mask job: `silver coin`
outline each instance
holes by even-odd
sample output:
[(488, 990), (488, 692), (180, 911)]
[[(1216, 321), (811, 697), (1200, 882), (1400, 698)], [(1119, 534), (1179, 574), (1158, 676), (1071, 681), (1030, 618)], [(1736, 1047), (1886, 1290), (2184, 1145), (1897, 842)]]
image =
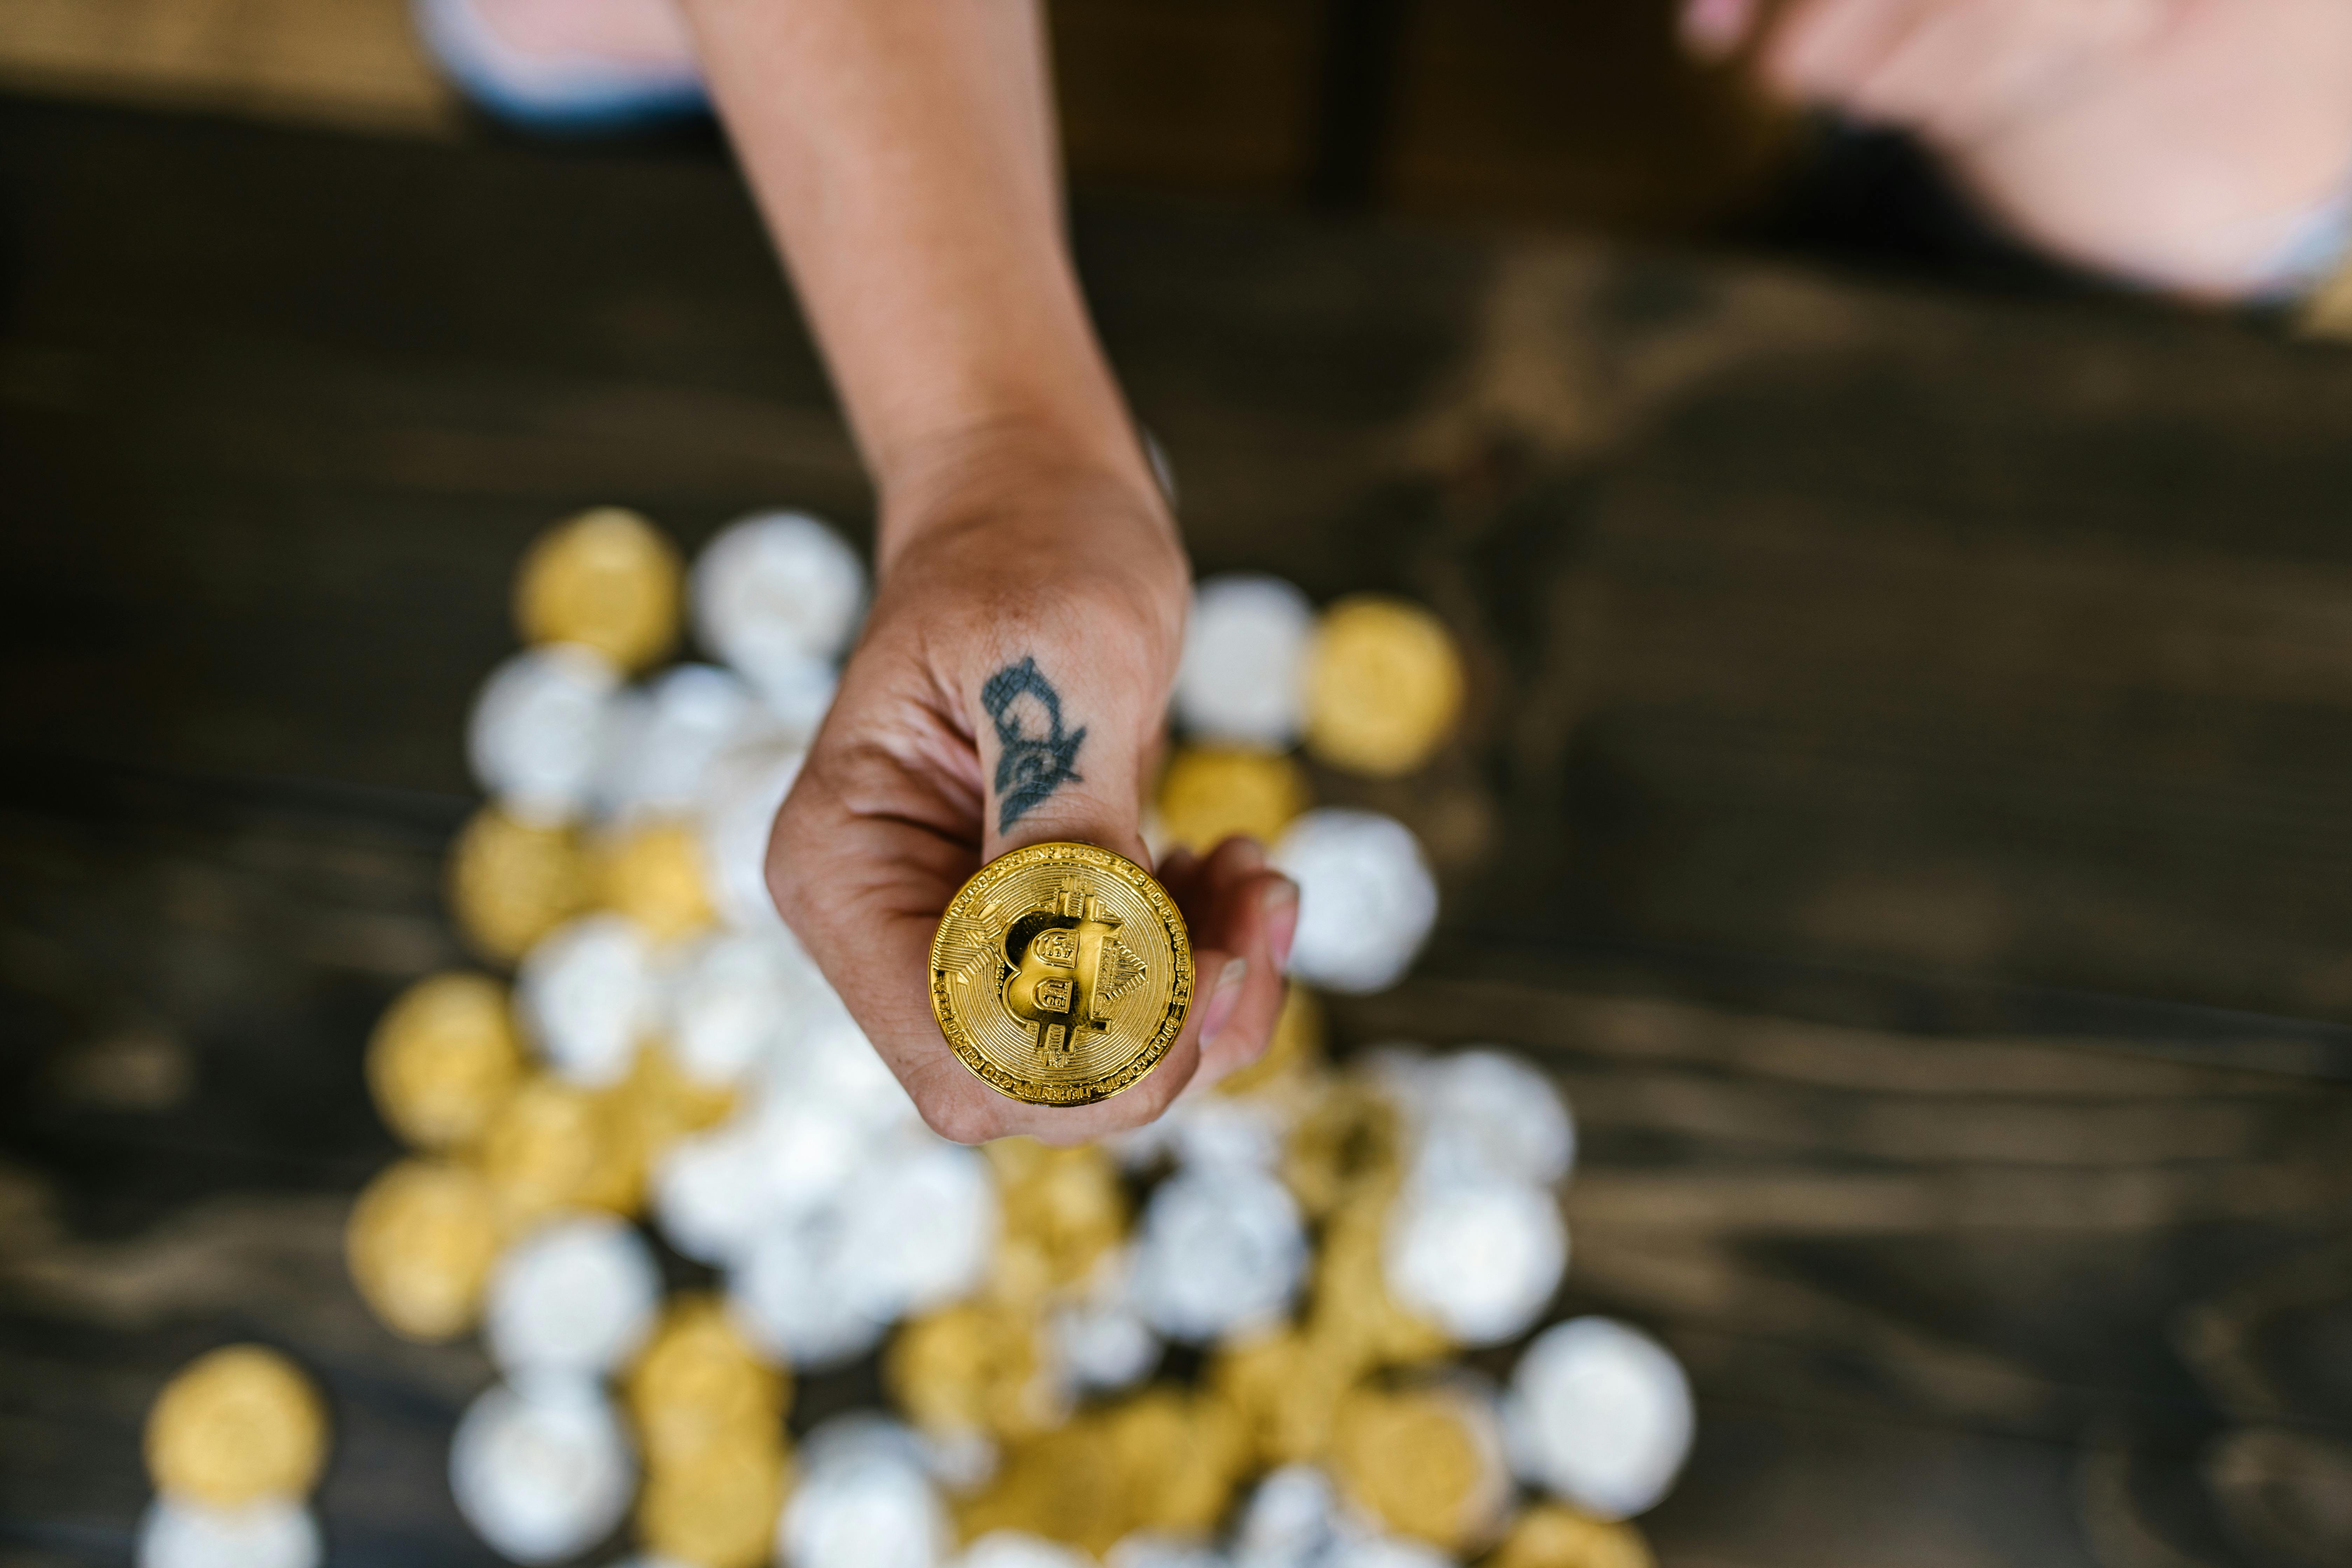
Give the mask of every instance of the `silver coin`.
[(1436, 884), (1414, 836), (1400, 821), (1377, 814), (1336, 806), (1307, 811), (1286, 828), (1270, 858), (1299, 887), (1300, 909), (1288, 972), (1307, 984), (1343, 993), (1364, 994), (1383, 990), (1402, 977), (1431, 931), (1439, 908)]
[(593, 1375), (616, 1370), (640, 1346), (656, 1321), (662, 1288), (659, 1270), (645, 1241), (633, 1226), (609, 1215), (587, 1215), (555, 1219), (525, 1237), (499, 1258), (486, 1290), (484, 1336), (494, 1361), (511, 1374), (535, 1370)]
[(800, 1453), (800, 1477), (779, 1523), (779, 1560), (784, 1568), (937, 1568), (950, 1549), (951, 1530), (943, 1506), (923, 1467), (919, 1442), (901, 1426), (879, 1417), (855, 1415), (825, 1423), (810, 1435)]
[(1296, 743), (1303, 730), (1303, 688), (1305, 663), (1316, 620), (1313, 606), (1297, 587), (1276, 577), (1238, 573), (1204, 579), (1195, 589), (1172, 701), (1175, 721), (1200, 741), (1285, 749)]
[(1549, 1328), (1530, 1344), (1515, 1370), (1505, 1406), (1506, 1431), (1514, 1465), (1522, 1478), (1592, 1513), (1621, 1519), (1644, 1511), (1664, 1497), (1687, 1457), (1695, 1428), (1695, 1408), (1687, 1378), (1672, 1352), (1644, 1332), (1608, 1318), (1581, 1317)]
[(725, 529), (704, 549), (691, 571), (690, 594), (694, 627), (704, 645), (760, 686), (797, 664), (838, 658), (845, 649), (863, 613), (866, 589), (865, 565), (856, 552), (828, 525), (805, 512), (774, 511), (749, 515)]
[(1093, 1568), (1093, 1560), (1084, 1552), (1029, 1532), (1012, 1530), (998, 1530), (986, 1533), (971, 1542), (957, 1560), (957, 1568)]
[(711, 763), (730, 747), (757, 740), (775, 724), (754, 690), (737, 674), (716, 666), (691, 664), (675, 667), (614, 700), (604, 728), (593, 796), (600, 812), (612, 817), (677, 816), (689, 813), (702, 797)]
[(1396, 1200), (1383, 1234), (1383, 1272), (1390, 1292), (1400, 1304), (1431, 1321), (1463, 1345), (1507, 1342), (1530, 1328), (1556, 1293), (1568, 1259), (1568, 1232), (1550, 1190), (1483, 1176), (1465, 1180), (1411, 1182)]
[(300, 1500), (292, 1499), (268, 1499), (227, 1509), (160, 1496), (142, 1516), (136, 1547), (138, 1568), (314, 1568), (322, 1559), (322, 1542), (315, 1519)]
[(1286, 1188), (1270, 1175), (1244, 1166), (1182, 1170), (1155, 1189), (1142, 1216), (1136, 1257), (1133, 1299), (1145, 1321), (1171, 1339), (1198, 1343), (1270, 1326), (1286, 1312), (1303, 1276), (1308, 1249), (1298, 1211)]
[(467, 723), (467, 753), (478, 782), (517, 818), (537, 826), (558, 826), (578, 819), (591, 801), (604, 753), (605, 723), (620, 687), (620, 672), (603, 655), (579, 645), (551, 644), (526, 649), (498, 666), (481, 689)]
[(474, 1401), (458, 1423), (450, 1455), (450, 1485), (460, 1511), (478, 1533), (501, 1554), (520, 1564), (540, 1564), (572, 1556), (609, 1534), (626, 1510), (636, 1486), (636, 1463), (621, 1423), (596, 1382), (586, 1376), (536, 1374), (495, 1385)]
[(652, 946), (638, 927), (620, 914), (596, 913), (572, 921), (547, 935), (524, 958), (518, 972), (514, 1007), (529, 1036), (558, 1077), (584, 1088), (606, 1088), (625, 1079), (643, 1042), (657, 1020), (658, 994)]

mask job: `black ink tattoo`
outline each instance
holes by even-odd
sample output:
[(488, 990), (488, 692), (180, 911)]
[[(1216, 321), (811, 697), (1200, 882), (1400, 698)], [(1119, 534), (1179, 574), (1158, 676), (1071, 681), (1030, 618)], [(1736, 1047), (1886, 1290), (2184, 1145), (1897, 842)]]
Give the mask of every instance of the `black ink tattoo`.
[(1084, 728), (1066, 733), (1058, 693), (1036, 668), (1033, 658), (1024, 657), (1018, 664), (1004, 667), (988, 679), (981, 699), (993, 723), (1002, 750), (993, 782), (1000, 799), (999, 830), (1003, 832), (1065, 783), (1084, 782), (1072, 764), (1087, 732)]

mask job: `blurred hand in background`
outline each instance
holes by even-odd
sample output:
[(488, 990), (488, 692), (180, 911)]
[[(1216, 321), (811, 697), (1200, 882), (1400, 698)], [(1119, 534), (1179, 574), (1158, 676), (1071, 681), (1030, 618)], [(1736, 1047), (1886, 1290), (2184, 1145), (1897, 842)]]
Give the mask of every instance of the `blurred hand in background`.
[(1793, 98), (1915, 133), (1947, 159), (1959, 182), (2021, 237), (2074, 264), (2197, 298), (2234, 299), (2293, 290), (2337, 260), (2352, 216), (2352, 5), (2329, 0), (1684, 0), (1683, 34), (1705, 56), (1748, 58), (1769, 87)]

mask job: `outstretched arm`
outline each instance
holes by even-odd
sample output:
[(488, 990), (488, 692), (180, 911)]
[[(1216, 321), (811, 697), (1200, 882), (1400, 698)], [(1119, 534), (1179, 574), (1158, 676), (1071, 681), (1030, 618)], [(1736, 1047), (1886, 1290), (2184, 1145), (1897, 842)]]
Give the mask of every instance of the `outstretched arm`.
[[(772, 840), (768, 872), (777, 902), (934, 1128), (966, 1142), (1016, 1131), (1071, 1142), (1155, 1117), (1203, 1065), (1223, 1071), (1262, 1052), (1277, 1009), (1296, 893), (1246, 843), (1161, 868), (1192, 925), (1200, 997), (1183, 1037), (1157, 1070), (1129, 1092), (1088, 1109), (1034, 1108), (1001, 1097), (965, 1072), (941, 1039), (927, 1002), (929, 942), (948, 898), (982, 861), (1028, 842), (1078, 837), (1150, 864), (1138, 827), (1181, 643), (1189, 580), (1181, 542), (1088, 321), (1064, 239), (1041, 17), (1033, 0), (686, 0), (710, 85), (752, 186), (782, 247), (880, 495), (877, 596), (870, 621)], [(1045, 767), (1019, 722), (1008, 732), (988, 701), (1010, 679), (1054, 693), (1064, 756)]]

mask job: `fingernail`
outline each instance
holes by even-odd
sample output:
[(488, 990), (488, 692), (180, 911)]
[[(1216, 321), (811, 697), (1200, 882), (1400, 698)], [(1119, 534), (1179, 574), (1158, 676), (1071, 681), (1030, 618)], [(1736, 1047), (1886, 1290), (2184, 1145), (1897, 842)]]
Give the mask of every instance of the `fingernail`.
[(1696, 54), (1712, 58), (1727, 55), (1738, 46), (1748, 29), (1754, 8), (1752, 0), (1685, 0), (1680, 17), (1680, 31), (1685, 43)]
[(1228, 961), (1219, 974), (1203, 1007), (1201, 1039), (1204, 1043), (1215, 1037), (1231, 1016), (1239, 1001), (1243, 984), (1246, 977), (1248, 965), (1245, 958), (1236, 957)]
[(1229, 862), (1237, 871), (1253, 871), (1264, 866), (1266, 858), (1265, 847), (1255, 837), (1246, 835), (1234, 835), (1227, 839), (1222, 848)]
[(1268, 942), (1277, 970), (1286, 970), (1295, 938), (1299, 916), (1299, 896), (1297, 885), (1286, 877), (1280, 877), (1261, 894), (1261, 907), (1268, 921)]

